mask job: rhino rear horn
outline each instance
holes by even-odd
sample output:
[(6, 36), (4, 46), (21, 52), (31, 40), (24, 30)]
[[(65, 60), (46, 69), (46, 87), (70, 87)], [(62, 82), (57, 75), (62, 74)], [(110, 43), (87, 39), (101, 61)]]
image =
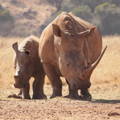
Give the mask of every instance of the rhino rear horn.
[(79, 33), (77, 34), (81, 37), (85, 37), (85, 36), (90, 34), (94, 31), (96, 27), (94, 27), (92, 28)]
[(18, 43), (16, 42), (12, 44), (12, 47), (17, 53), (18, 49)]

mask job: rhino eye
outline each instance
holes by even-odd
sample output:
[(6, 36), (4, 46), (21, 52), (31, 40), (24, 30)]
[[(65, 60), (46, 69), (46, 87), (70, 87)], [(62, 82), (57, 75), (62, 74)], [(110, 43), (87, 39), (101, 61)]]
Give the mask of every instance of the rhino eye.
[(28, 55), (31, 53), (29, 51), (25, 51), (25, 54)]
[(67, 16), (67, 17), (64, 18), (64, 21), (71, 21), (71, 18)]

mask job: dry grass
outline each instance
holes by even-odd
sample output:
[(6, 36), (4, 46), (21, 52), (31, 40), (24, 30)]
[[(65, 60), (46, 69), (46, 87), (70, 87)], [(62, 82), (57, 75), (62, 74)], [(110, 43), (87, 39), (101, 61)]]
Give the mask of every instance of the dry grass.
[(12, 43), (16, 42), (14, 41), (19, 41), (22, 39), (18, 38), (2, 38), (1, 36), (0, 41), (0, 70), (1, 68), (0, 73), (0, 86), (1, 88), (5, 88), (10, 87), (13, 82), (13, 71), (14, 73), (13, 64), (13, 59), (14, 53), (12, 49)]
[(92, 77), (93, 81), (93, 83), (99, 83), (97, 84), (108, 83), (114, 83), (118, 84), (118, 82), (120, 82), (119, 78), (120, 76), (120, 61), (119, 63), (120, 59), (120, 36), (112, 36), (108, 37), (109, 36), (103, 38), (103, 47), (107, 45), (108, 48), (107, 49), (100, 63), (95, 70)]
[[(99, 89), (103, 90), (101, 89), (107, 90), (108, 89), (111, 91), (113, 91), (114, 87), (116, 87), (120, 85), (120, 78), (119, 80), (120, 74), (120, 40), (120, 36), (107, 36), (103, 38), (103, 46), (107, 45), (108, 46), (107, 50), (100, 63), (97, 67), (92, 75), (92, 76), (91, 80), (92, 84), (91, 90), (95, 92), (95, 90)], [(11, 46), (13, 42), (17, 41), (21, 41), (23, 39), (19, 38), (0, 38), (0, 88), (2, 89), (7, 88), (11, 88), (12, 85), (14, 81), (13, 78), (14, 71), (13, 66), (13, 61), (14, 51), (13, 51)], [(111, 89), (111, 86), (115, 86), (113, 87)], [(118, 92), (120, 92), (119, 90)]]

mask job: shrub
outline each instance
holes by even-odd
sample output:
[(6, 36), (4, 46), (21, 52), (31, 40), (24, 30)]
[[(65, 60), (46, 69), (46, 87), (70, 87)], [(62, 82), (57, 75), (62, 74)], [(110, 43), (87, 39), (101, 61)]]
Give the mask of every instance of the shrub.
[(97, 17), (98, 15), (101, 21), (101, 28), (103, 33), (106, 34), (112, 34), (116, 33), (120, 34), (120, 9), (117, 5), (108, 3), (109, 2), (106, 2), (96, 7), (95, 12), (96, 15), (97, 13)]
[(80, 6), (76, 8), (75, 8), (71, 11), (77, 16), (89, 21), (91, 20), (93, 15), (90, 8), (88, 8), (90, 7), (86, 5), (82, 6), (84, 5)]
[(102, 33), (107, 34), (120, 34), (120, 0), (67, 0), (63, 1), (61, 6), (61, 10), (59, 10), (56, 14), (56, 15), (62, 11), (66, 11), (70, 12), (71, 11), (76, 15), (79, 17), (80, 17), (98, 26), (102, 31)]
[(12, 16), (8, 10), (4, 8), (0, 5), (0, 22), (13, 21), (13, 17)]

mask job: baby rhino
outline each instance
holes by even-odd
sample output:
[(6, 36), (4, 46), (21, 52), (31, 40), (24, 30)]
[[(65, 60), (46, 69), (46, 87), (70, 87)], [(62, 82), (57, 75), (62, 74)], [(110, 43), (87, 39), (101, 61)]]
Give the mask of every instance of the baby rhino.
[(20, 89), (20, 93), (22, 93), (23, 98), (26, 99), (30, 99), (30, 93), (29, 95), (30, 86), (29, 81), (31, 77), (34, 77), (33, 88), (33, 99), (41, 99), (46, 98), (46, 97), (43, 92), (43, 87), (45, 74), (41, 63), (40, 60), (38, 52), (39, 46), (38, 42), (37, 41), (38, 37), (37, 39), (35, 36), (29, 36), (31, 37), (27, 37), (19, 46), (17, 42), (12, 45), (13, 48), (16, 54), (14, 62), (15, 72), (14, 78), (15, 80), (15, 85), (14, 83), (15, 88), (19, 88)]

